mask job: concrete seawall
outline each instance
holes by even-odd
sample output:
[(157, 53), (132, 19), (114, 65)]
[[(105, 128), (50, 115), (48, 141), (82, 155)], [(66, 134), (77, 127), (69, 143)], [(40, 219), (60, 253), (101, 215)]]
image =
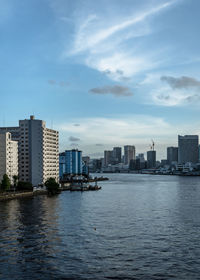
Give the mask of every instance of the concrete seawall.
[(7, 193), (1, 193), (0, 196), (0, 202), (3, 201), (10, 200), (18, 198), (22, 198), (31, 197), (39, 195), (43, 195), (47, 194), (47, 191), (45, 190), (39, 190), (41, 191), (37, 191), (33, 192), (34, 191), (27, 192), (23, 192)]

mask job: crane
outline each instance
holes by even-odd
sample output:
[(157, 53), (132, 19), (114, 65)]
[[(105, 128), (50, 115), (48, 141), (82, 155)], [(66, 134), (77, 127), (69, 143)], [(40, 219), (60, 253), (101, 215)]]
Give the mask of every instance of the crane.
[(155, 143), (151, 138), (152, 143), (151, 147), (152, 148), (150, 149), (154, 151)]

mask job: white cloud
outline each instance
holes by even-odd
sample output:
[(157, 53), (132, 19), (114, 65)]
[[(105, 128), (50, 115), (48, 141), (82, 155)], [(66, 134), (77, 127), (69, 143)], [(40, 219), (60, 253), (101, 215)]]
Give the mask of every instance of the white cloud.
[(146, 70), (154, 68), (159, 62), (153, 62), (153, 61), (150, 57), (143, 55), (145, 56), (134, 56), (133, 54), (126, 52), (126, 53), (122, 51), (122, 52), (118, 51), (111, 55), (97, 56), (90, 55), (86, 60), (86, 64), (90, 67), (98, 70), (101, 72), (109, 71), (109, 72), (108, 76), (112, 79), (117, 81), (121, 79), (121, 75), (119, 75), (118, 70), (122, 71), (124, 77), (131, 77), (136, 74)]
[(93, 20), (97, 19), (97, 15), (89, 15), (88, 17), (82, 24), (79, 28), (79, 30), (76, 35), (75, 43), (75, 47), (73, 51), (74, 53), (86, 50), (87, 49), (91, 49), (102, 42), (103, 41), (107, 40), (112, 36), (119, 32), (124, 30), (131, 26), (135, 25), (141, 22), (145, 21), (146, 18), (155, 14), (170, 6), (172, 4), (169, 2), (167, 2), (163, 4), (151, 9), (147, 11), (145, 11), (127, 20), (122, 20), (120, 23), (98, 30), (92, 34), (90, 34), (90, 28), (88, 31), (87, 29), (90, 25), (90, 24)]
[[(124, 144), (130, 144), (134, 142), (143, 142), (148, 141), (154, 136), (160, 137), (164, 136), (168, 136), (175, 133), (175, 128), (165, 121), (164, 119), (150, 116), (148, 115), (130, 115), (126, 116), (122, 116), (118, 118), (85, 118), (74, 120), (68, 123), (64, 123), (60, 125), (57, 125), (59, 129), (62, 133), (71, 134), (82, 139), (82, 143), (88, 143), (95, 144), (99, 142), (99, 139), (102, 139), (104, 144), (112, 144), (114, 143), (123, 145)], [(80, 123), (80, 126), (76, 127), (74, 126), (74, 122)]]
[[(157, 50), (147, 51), (141, 50), (141, 46), (137, 45), (132, 39), (141, 36), (149, 35), (152, 31), (149, 25), (147, 19), (157, 15), (172, 5), (172, 1), (167, 1), (167, 2), (139, 12), (133, 15), (131, 10), (127, 10), (127, 13), (126, 17), (122, 17), (117, 11), (115, 16), (104, 15), (103, 13), (99, 12), (92, 13), (88, 11), (86, 12), (86, 16), (83, 21), (77, 19), (77, 13), (74, 22), (75, 28), (74, 39), (72, 45), (68, 45), (62, 55), (65, 58), (69, 56), (79, 56), (78, 61), (98, 71), (103, 72), (107, 71), (106, 75), (111, 79), (117, 81), (124, 81), (133, 76), (156, 67), (161, 64), (161, 59)], [(124, 74), (119, 76), (119, 69)]]
[(139, 84), (145, 87), (148, 92), (148, 87), (151, 88), (150, 93), (148, 99), (148, 103), (154, 104), (160, 106), (165, 106), (170, 107), (177, 106), (194, 105), (198, 105), (200, 102), (200, 81), (192, 77), (184, 76), (177, 77), (176, 75), (163, 75), (155, 73), (156, 74), (150, 74), (146, 76), (146, 78)]

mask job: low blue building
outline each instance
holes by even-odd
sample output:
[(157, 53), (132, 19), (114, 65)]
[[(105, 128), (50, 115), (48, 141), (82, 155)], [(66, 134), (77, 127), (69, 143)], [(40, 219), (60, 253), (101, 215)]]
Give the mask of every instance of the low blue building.
[(82, 175), (83, 171), (82, 152), (77, 149), (72, 149), (74, 150), (67, 150), (64, 152), (59, 154), (59, 175), (61, 179), (64, 173), (66, 174), (81, 175)]

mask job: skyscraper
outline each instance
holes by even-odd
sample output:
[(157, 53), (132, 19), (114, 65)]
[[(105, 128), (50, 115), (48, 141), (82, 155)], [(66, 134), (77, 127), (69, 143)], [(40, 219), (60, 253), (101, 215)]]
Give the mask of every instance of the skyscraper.
[(167, 162), (170, 166), (172, 163), (173, 162), (178, 162), (178, 147), (167, 147)]
[(59, 145), (58, 141), (59, 135), (57, 131), (47, 128), (45, 122), (41, 120), (37, 120), (34, 116), (30, 116), (30, 119), (20, 120), (19, 123), (19, 127), (14, 127), (0, 128), (0, 131), (9, 131), (14, 139), (18, 140), (19, 150), (19, 181), (30, 182), (35, 186), (39, 184), (44, 184), (47, 179), (51, 177), (55, 178), (57, 182), (59, 179), (59, 158), (58, 160), (59, 152)]
[(104, 166), (106, 167), (110, 164), (112, 163), (113, 156), (113, 152), (108, 150), (107, 150), (105, 151), (104, 152)]
[(156, 151), (152, 150), (148, 151), (147, 152), (147, 168), (155, 168), (156, 166)]
[(131, 160), (135, 160), (135, 146), (127, 145), (125, 146), (124, 147), (124, 163), (125, 165), (129, 165), (130, 161)]
[(136, 155), (136, 160), (139, 159), (140, 165), (140, 169), (144, 169), (145, 167), (145, 160), (144, 155), (145, 154), (141, 153), (140, 154), (139, 153), (137, 157)]
[(121, 163), (121, 157), (122, 151), (121, 147), (114, 147), (113, 150), (113, 161), (116, 163)]
[(186, 162), (197, 163), (198, 161), (198, 148), (199, 142), (198, 135), (188, 135), (182, 136), (178, 135), (178, 163), (181, 164), (188, 163)]

